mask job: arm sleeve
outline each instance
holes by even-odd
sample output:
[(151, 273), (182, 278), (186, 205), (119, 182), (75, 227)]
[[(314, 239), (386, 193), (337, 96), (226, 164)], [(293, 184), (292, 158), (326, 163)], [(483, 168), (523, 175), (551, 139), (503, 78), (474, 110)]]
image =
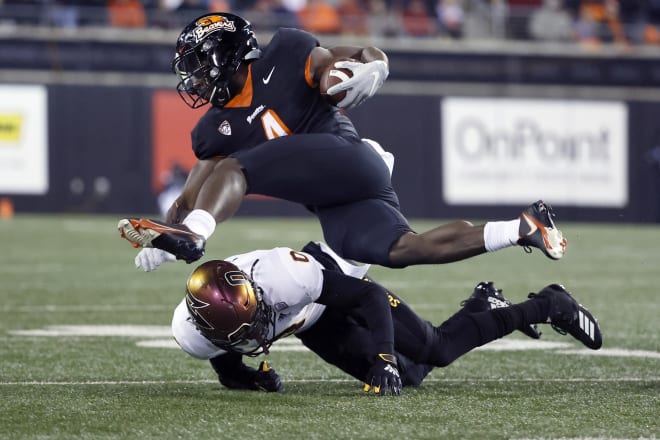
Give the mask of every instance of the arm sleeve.
[(372, 335), (371, 347), (367, 347), (374, 357), (381, 353), (394, 353), (394, 334), (392, 317), (386, 290), (380, 285), (332, 271), (324, 270), (322, 291), (316, 302), (337, 309), (342, 310), (349, 314), (359, 316)]

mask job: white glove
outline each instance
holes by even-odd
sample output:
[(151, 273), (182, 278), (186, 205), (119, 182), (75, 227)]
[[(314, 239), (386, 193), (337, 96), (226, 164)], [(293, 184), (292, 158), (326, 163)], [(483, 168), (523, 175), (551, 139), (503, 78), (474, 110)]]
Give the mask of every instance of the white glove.
[(327, 95), (333, 95), (345, 90), (347, 90), (345, 98), (337, 104), (338, 107), (345, 108), (352, 108), (357, 106), (367, 99), (374, 95), (380, 88), (389, 74), (388, 64), (384, 61), (380, 60), (376, 60), (368, 63), (364, 63), (349, 61), (339, 61), (334, 64), (335, 68), (345, 68), (350, 70), (354, 73), (352, 77), (331, 87), (327, 91)]
[(166, 262), (172, 262), (176, 261), (176, 257), (172, 254), (157, 248), (143, 248), (137, 255), (135, 258), (135, 264), (136, 268), (141, 268), (143, 271), (148, 272), (155, 270), (162, 264)]

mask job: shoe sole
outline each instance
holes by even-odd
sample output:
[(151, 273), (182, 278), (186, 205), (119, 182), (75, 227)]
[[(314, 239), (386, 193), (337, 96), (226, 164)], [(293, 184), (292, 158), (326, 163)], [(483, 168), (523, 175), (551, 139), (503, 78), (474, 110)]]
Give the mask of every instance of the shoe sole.
[(118, 230), (120, 231), (121, 237), (130, 242), (133, 247), (137, 248), (141, 247), (146, 248), (154, 247), (152, 241), (164, 233), (183, 234), (187, 232), (154, 222), (147, 219), (121, 219), (118, 223)]
[(560, 230), (550, 227), (544, 225), (534, 217), (523, 213), (522, 215), (523, 219), (529, 227), (531, 231), (525, 236), (528, 237), (539, 231), (543, 241), (543, 252), (550, 258), (554, 260), (559, 260), (564, 256), (567, 243)]

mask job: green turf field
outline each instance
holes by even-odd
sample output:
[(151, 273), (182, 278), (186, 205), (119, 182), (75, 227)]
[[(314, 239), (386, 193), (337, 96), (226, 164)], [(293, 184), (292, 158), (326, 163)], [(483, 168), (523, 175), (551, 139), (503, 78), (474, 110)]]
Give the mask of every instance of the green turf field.
[[(660, 255), (660, 227), (560, 224), (569, 241), (567, 256), (560, 262), (549, 261), (539, 251), (527, 256), (519, 247), (444, 266), (427, 266), (396, 270), (373, 268), (372, 275), (404, 298), (423, 316), (437, 324), (453, 313), (479, 280), (494, 280), (514, 302), (552, 282), (562, 282), (598, 317), (604, 333), (604, 348), (594, 356), (568, 337), (559, 335), (545, 327), (542, 341), (528, 341), (516, 334), (467, 355), (447, 368), (435, 370), (419, 389), (405, 389), (401, 398), (365, 396), (359, 383), (287, 340), (279, 342), (268, 359), (285, 381), (285, 392), (277, 395), (224, 390), (216, 381), (208, 363), (190, 358), (174, 347), (168, 332), (172, 310), (181, 298), (185, 279), (193, 267), (180, 262), (146, 275), (133, 267), (134, 250), (117, 235), (115, 217), (21, 216), (0, 221), (0, 439), (439, 439), (660, 438)], [(207, 256), (219, 258), (239, 252), (279, 245), (298, 247), (321, 234), (313, 220), (251, 220), (236, 218), (218, 228), (207, 248)], [(416, 222), (421, 231), (431, 224)]]

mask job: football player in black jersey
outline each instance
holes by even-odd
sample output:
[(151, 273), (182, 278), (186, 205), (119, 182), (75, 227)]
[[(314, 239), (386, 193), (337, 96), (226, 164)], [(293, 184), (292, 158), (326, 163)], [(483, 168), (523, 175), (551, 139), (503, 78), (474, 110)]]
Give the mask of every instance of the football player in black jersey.
[[(120, 220), (118, 227), (122, 235), (136, 247), (145, 248), (138, 257), (157, 263), (181, 259), (189, 263), (198, 260), (204, 253), (206, 241), (217, 225), (235, 215), (245, 194), (260, 194), (303, 204), (319, 217), (326, 242), (343, 258), (397, 268), (415, 264), (448, 263), (510, 246), (537, 247), (553, 260), (564, 255), (566, 240), (555, 226), (551, 207), (540, 200), (526, 208), (517, 219), (476, 225), (463, 221), (454, 221), (423, 233), (414, 232), (399, 208), (399, 202), (391, 182), (391, 158), (375, 142), (361, 139), (353, 125), (342, 109), (356, 106), (376, 93), (389, 73), (387, 56), (376, 47), (322, 47), (314, 36), (301, 30), (280, 28), (264, 50), (259, 47), (250, 23), (241, 17), (226, 12), (203, 15), (184, 28), (177, 41), (173, 70), (179, 77), (178, 91), (185, 102), (193, 108), (211, 104), (192, 131), (192, 148), (199, 161), (191, 171), (182, 194), (172, 206), (164, 222), (146, 219), (129, 218)], [(319, 80), (326, 69), (332, 65), (352, 70), (353, 76), (327, 90), (329, 96), (346, 91), (346, 96), (334, 107), (319, 92)]]

